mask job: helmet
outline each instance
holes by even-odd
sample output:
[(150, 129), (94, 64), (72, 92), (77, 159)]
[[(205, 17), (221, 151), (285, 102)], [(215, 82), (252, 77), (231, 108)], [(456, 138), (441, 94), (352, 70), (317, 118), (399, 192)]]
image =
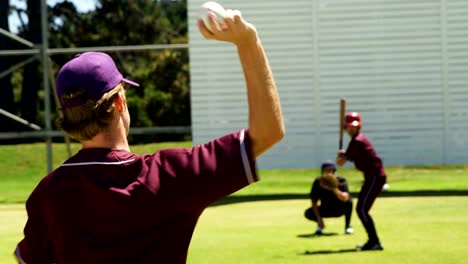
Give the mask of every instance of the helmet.
[(321, 169), (322, 173), (325, 168), (333, 168), (334, 171), (336, 171), (336, 166), (334, 162), (330, 160), (325, 160), (327, 161), (323, 161), (321, 165)]
[(346, 127), (348, 126), (361, 127), (361, 118), (359, 113), (355, 112), (350, 112), (345, 115), (344, 126)]

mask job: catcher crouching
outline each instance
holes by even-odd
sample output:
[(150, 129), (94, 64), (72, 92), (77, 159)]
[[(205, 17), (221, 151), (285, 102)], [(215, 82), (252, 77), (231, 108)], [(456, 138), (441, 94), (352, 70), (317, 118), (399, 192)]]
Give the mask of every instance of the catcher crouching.
[(348, 184), (345, 178), (336, 175), (336, 164), (332, 161), (324, 161), (321, 166), (321, 176), (315, 178), (309, 195), (313, 206), (309, 208), (305, 211), (305, 217), (308, 219), (317, 223), (316, 235), (321, 235), (325, 226), (323, 218), (332, 217), (338, 217), (345, 216), (345, 234), (351, 234), (355, 231), (351, 228), (350, 223), (353, 205), (351, 196), (348, 189)]

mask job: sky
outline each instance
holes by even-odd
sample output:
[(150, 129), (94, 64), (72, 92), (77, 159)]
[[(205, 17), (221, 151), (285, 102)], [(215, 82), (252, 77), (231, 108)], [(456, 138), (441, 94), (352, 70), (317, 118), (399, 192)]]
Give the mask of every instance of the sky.
[[(74, 3), (77, 8), (79, 12), (85, 12), (94, 9), (96, 0), (67, 0)], [(13, 12), (9, 17), (9, 22), (10, 30), (15, 33), (17, 32), (17, 29), (20, 25), (20, 21), (16, 12)], [(26, 9), (26, 0), (10, 0), (10, 5), (17, 6)], [(58, 2), (62, 2), (65, 0), (46, 0), (47, 5), (56, 5), (54, 4)], [(26, 23), (28, 17), (24, 16), (23, 15), (23, 19)]]

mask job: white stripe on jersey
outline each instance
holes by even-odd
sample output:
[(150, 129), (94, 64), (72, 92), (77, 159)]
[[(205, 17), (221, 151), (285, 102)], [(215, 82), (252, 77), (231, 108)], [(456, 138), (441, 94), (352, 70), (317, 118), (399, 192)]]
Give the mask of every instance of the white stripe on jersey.
[(240, 136), (240, 143), (241, 157), (243, 162), (244, 168), (247, 178), (249, 184), (253, 183), (254, 182), (254, 178), (253, 177), (252, 172), (248, 158), (244, 138), (245, 140), (245, 130), (242, 130)]
[(65, 163), (61, 165), (62, 167), (73, 166), (78, 166), (95, 165), (119, 165), (131, 162), (132, 162), (136, 159), (132, 159), (130, 160), (114, 162), (88, 162), (70, 163)]
[(16, 257), (19, 264), (26, 264), (26, 263), (22, 258), (21, 256), (19, 247), (16, 247), (15, 254)]

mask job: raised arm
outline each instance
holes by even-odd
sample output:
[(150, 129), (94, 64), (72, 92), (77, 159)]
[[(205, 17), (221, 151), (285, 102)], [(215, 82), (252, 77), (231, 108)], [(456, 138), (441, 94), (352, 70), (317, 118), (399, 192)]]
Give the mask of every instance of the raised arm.
[(274, 79), (265, 53), (257, 34), (255, 34), (255, 38), (249, 41), (237, 44), (238, 52), (241, 64), (243, 68), (247, 88), (249, 111), (249, 129), (253, 144), (253, 155), (257, 157), (283, 138), (285, 132), (279, 98)]
[(211, 17), (210, 21), (212, 30), (208, 31), (201, 20), (199, 23), (199, 28), (204, 38), (230, 42), (236, 45), (246, 82), (249, 111), (249, 134), (252, 140), (253, 156), (257, 157), (270, 148), (284, 137), (285, 131), (279, 97), (274, 79), (269, 64), (268, 60), (256, 30), (254, 26), (243, 19), (239, 11), (227, 10), (224, 20), (226, 25), (221, 26)]

